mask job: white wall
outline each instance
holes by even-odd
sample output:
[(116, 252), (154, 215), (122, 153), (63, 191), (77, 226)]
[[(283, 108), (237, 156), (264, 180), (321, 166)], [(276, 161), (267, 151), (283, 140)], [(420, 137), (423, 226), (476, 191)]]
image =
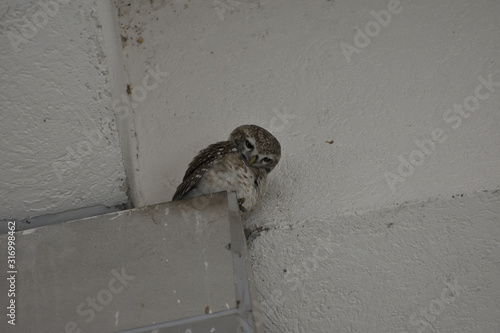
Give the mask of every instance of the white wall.
[(431, 200), (394, 209), (383, 209), (356, 216), (323, 217), (313, 214), (304, 221), (291, 220), (290, 225), (272, 229), (254, 241), (252, 253), (255, 282), (260, 295), (265, 332), (392, 332), (399, 333), (430, 332), (497, 332), (500, 326), (499, 305), (500, 288), (498, 259), (500, 255), (500, 192), (495, 193), (484, 193), (447, 200)]
[[(114, 204), (126, 201), (124, 181), (126, 169), (136, 206), (169, 201), (191, 158), (209, 143), (224, 139), (239, 124), (254, 123), (272, 131), (283, 145), (283, 159), (271, 176), (266, 198), (245, 222), (248, 227), (266, 227), (250, 248), (266, 332), (361, 332), (492, 331), (499, 326), (499, 245), (500, 131), (499, 2), (494, 0), (468, 1), (464, 0), (376, 1), (321, 0), (207, 1), (116, 1), (124, 51), (122, 60), (113, 10), (107, 2), (83, 1), (66, 3), (61, 0), (57, 14), (48, 17), (15, 51), (6, 33), (20, 30), (19, 19), (33, 20), (40, 7), (33, 2), (2, 2), (0, 95), (2, 110), (1, 217), (23, 217), (100, 204)], [(393, 14), (379, 25), (371, 13), (389, 9)], [(461, 110), (459, 104), (475, 102), (479, 102), (471, 114)], [(415, 141), (436, 140), (421, 149)], [(397, 181), (391, 186), (387, 180), (388, 175)], [(121, 72), (123, 59), (127, 69), (126, 75)], [(363, 39), (365, 28), (374, 29)], [(495, 82), (485, 89), (484, 80)], [(123, 143), (120, 155), (118, 131)], [(130, 97), (125, 88), (130, 83)]]
[(110, 206), (127, 202), (127, 184), (120, 149), (116, 123), (111, 104), (111, 86), (103, 38), (94, 1), (9, 1), (1, 1), (0, 50), (0, 100), (2, 120), (0, 126), (2, 135), (0, 173), (0, 218), (19, 219), (102, 204)]
[[(140, 168), (136, 173), (141, 205), (170, 200), (191, 158), (209, 143), (225, 139), (234, 127), (251, 122), (271, 130), (282, 143), (283, 157), (271, 180), (266, 198), (245, 223), (250, 227), (268, 227), (252, 245), (253, 265), (264, 313), (263, 322), (268, 332), (357, 332), (492, 331), (498, 326), (499, 268), (494, 259), (499, 253), (499, 232), (498, 191), (484, 198), (473, 193), (500, 188), (500, 85), (500, 29), (498, 22), (500, 3), (494, 0), (470, 1), (462, 0), (378, 1), (235, 1), (231, 0), (199, 1), (180, 0), (161, 2), (118, 1), (125, 55), (131, 81)], [(444, 289), (456, 282), (462, 290), (460, 297)], [(156, 68), (163, 74), (153, 81), (147, 68)], [(460, 104), (467, 102), (476, 110), (460, 111)], [(383, 10), (392, 12), (390, 22), (387, 15), (374, 19)], [(484, 79), (495, 81), (494, 86), (481, 86)], [(448, 302), (440, 309), (441, 293)]]
[[(137, 128), (140, 158), (144, 162), (139, 172), (139, 187), (146, 189), (141, 202), (148, 203), (169, 200), (193, 155), (208, 143), (223, 139), (239, 124), (255, 123), (271, 130), (283, 144), (283, 159), (274, 175), (277, 183), (269, 193), (281, 193), (280, 203), (296, 206), (307, 196), (310, 208), (293, 211), (294, 218), (305, 218), (311, 211), (346, 212), (369, 209), (437, 196), (447, 198), (454, 194), (499, 187), (499, 118), (500, 87), (494, 87), (492, 93), (482, 87), (479, 92), (489, 97), (480, 101), (478, 110), (458, 123), (445, 112), (474, 94), (481, 77), (500, 81), (498, 18), (500, 4), (496, 1), (440, 1), (402, 2), (388, 24), (368, 45), (352, 55), (350, 64), (342, 52), (342, 42), (355, 47), (356, 28), (373, 21), (370, 11), (378, 12), (387, 8), (388, 1), (303, 1), (243, 2), (221, 1), (196, 3), (175, 1), (167, 3), (132, 2), (131, 6), (121, 5), (123, 35), (127, 37), (125, 49), (132, 86), (141, 88), (149, 66), (169, 74), (143, 96), (137, 91)], [(415, 141), (430, 140), (435, 129), (442, 129), (441, 142), (426, 146), (428, 155), (411, 155), (416, 165), (413, 171), (402, 168), (402, 178), (398, 171), (400, 154), (405, 160), (419, 148)], [(389, 173), (399, 176), (392, 191), (384, 175)], [(273, 199), (264, 209), (266, 217), (275, 203)], [(288, 114), (284, 124), (279, 115)]]

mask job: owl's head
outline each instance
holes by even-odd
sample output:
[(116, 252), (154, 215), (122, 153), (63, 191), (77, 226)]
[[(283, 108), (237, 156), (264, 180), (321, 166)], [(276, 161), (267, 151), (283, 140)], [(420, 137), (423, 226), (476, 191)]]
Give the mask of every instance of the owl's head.
[(264, 169), (268, 173), (276, 166), (280, 159), (281, 155), (281, 149), (280, 144), (276, 138), (269, 132), (263, 128), (255, 125), (242, 125), (233, 130), (229, 137), (229, 141), (233, 142), (247, 163), (252, 167)]

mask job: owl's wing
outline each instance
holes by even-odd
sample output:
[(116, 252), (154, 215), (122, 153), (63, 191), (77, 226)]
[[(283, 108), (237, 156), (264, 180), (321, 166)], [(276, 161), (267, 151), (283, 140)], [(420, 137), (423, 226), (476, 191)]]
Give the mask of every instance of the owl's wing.
[(223, 155), (236, 152), (236, 147), (229, 140), (215, 143), (200, 151), (190, 163), (181, 183), (178, 187), (172, 199), (173, 201), (182, 199), (188, 191), (195, 187), (200, 179), (214, 163), (218, 163)]

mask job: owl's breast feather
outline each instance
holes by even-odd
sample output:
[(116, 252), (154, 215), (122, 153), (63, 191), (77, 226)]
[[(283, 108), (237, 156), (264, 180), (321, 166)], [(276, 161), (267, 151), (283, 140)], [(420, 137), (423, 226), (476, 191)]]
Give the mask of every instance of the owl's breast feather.
[[(222, 158), (221, 162), (216, 164), (205, 173), (198, 183), (197, 188), (204, 194), (213, 193), (223, 191), (235, 191), (239, 199), (244, 198), (243, 206), (248, 212), (254, 207), (262, 192), (262, 188), (265, 183), (265, 177), (258, 177), (255, 173), (238, 154), (228, 154)], [(254, 186), (256, 182), (260, 185), (258, 187)]]

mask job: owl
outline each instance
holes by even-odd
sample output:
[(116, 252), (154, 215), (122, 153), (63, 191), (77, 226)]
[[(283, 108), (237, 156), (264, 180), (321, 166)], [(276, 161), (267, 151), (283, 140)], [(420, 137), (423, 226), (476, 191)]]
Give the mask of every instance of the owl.
[(223, 191), (235, 191), (237, 196), (241, 212), (250, 212), (263, 194), (266, 184), (267, 176), (279, 162), (281, 155), (281, 146), (277, 139), (265, 129), (255, 125), (242, 125), (233, 130), (227, 141), (223, 141), (212, 144), (199, 152), (189, 165), (182, 182), (177, 188), (172, 200), (178, 200)]

